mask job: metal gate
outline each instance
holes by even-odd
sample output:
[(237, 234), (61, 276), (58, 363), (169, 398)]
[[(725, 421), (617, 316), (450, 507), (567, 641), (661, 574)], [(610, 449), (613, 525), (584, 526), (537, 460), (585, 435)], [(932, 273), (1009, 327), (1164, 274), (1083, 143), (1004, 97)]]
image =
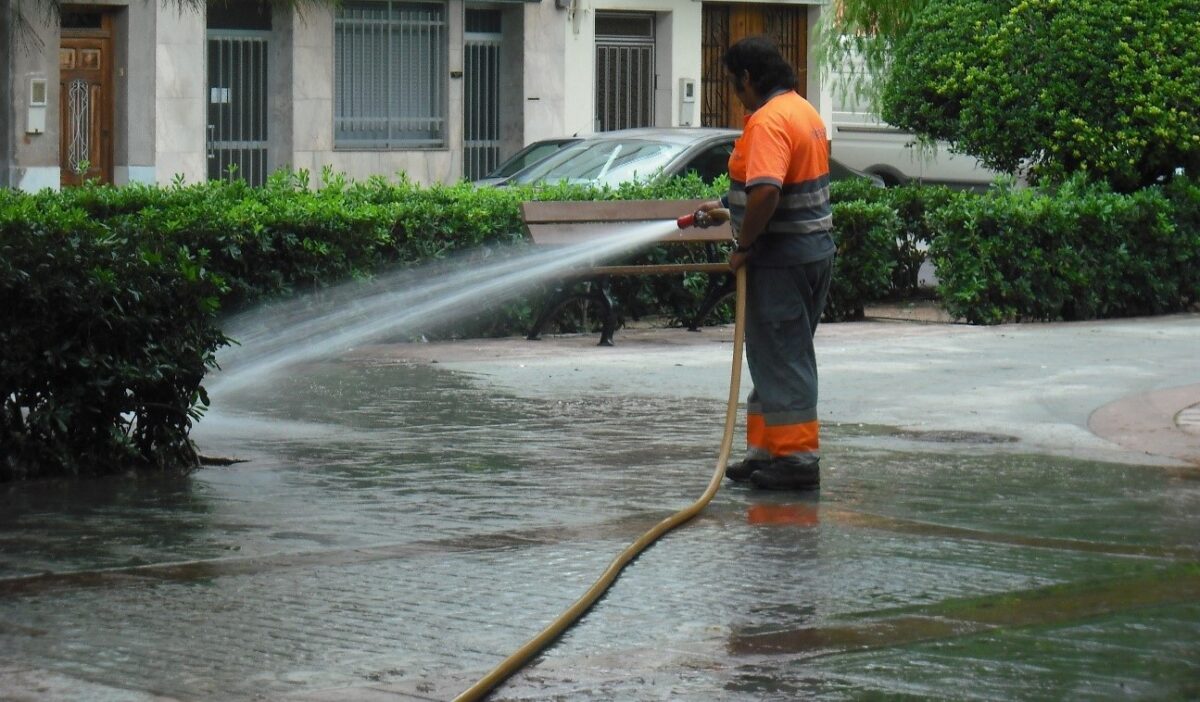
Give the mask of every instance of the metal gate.
[(764, 34), (773, 39), (779, 47), (783, 55), (796, 70), (798, 81), (797, 90), (802, 96), (806, 95), (807, 77), (807, 37), (808, 33), (807, 8), (802, 5), (768, 5), (757, 3), (722, 4), (705, 2), (702, 9), (702, 57), (701, 78), (702, 86), (701, 125), (708, 127), (725, 127), (742, 129), (745, 110), (732, 90), (721, 61), (723, 55), (728, 48), (745, 37)]
[(501, 35), (501, 12), (493, 10), (467, 10), (465, 18), (464, 57), (464, 177), (469, 180), (480, 179), (499, 165), (500, 145), (499, 106), (499, 82)]
[(655, 52), (654, 16), (649, 14), (621, 13), (596, 13), (596, 131), (654, 126)]
[(208, 123), (207, 150), (209, 179), (242, 179), (254, 186), (264, 185), (267, 177), (267, 39), (271, 33), (263, 31), (218, 29), (208, 31)]

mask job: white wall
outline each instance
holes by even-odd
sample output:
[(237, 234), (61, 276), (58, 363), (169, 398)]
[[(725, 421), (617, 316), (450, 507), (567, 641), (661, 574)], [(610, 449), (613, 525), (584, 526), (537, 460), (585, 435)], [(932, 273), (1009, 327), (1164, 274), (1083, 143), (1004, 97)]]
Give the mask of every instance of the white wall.
[(807, 63), (808, 67), (806, 91), (807, 99), (816, 108), (827, 128), (827, 133), (832, 137), (833, 113), (833, 95), (829, 82), (821, 80), (822, 69), (818, 64), (814, 38), (816, 33), (816, 29), (821, 19), (823, 9), (821, 5), (814, 5), (809, 8), (807, 21), (809, 30)]
[[(697, 82), (693, 124), (698, 126), (700, 117), (702, 52), (702, 3), (695, 0), (576, 0), (574, 11), (556, 10), (552, 1), (526, 8), (526, 142), (547, 137), (593, 133), (595, 114), (595, 13), (606, 11), (654, 12), (657, 16), (658, 93), (656, 97), (655, 126), (680, 126), (680, 78), (689, 78)], [(810, 70), (807, 93), (828, 124), (832, 123), (832, 105), (828, 89), (822, 87), (818, 71)], [(809, 4), (808, 16), (810, 35), (821, 15), (821, 0), (784, 1), (779, 4)], [(810, 48), (809, 66), (815, 66)]]
[(526, 142), (554, 136), (593, 133), (595, 125), (595, 15), (597, 11), (634, 11), (657, 14), (658, 89), (662, 94), (656, 97), (656, 126), (679, 126), (679, 77), (695, 78), (699, 89), (701, 61), (701, 3), (690, 0), (577, 0), (574, 11), (556, 9), (553, 2), (543, 2), (526, 10)]

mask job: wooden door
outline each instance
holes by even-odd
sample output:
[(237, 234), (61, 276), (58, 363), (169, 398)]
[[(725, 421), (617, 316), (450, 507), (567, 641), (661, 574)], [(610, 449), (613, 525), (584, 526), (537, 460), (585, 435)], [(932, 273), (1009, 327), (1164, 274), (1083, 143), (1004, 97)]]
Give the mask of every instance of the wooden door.
[(806, 95), (808, 36), (807, 5), (776, 5), (752, 3), (726, 4), (705, 2), (702, 11), (702, 97), (701, 126), (742, 128), (744, 111), (727, 79), (721, 59), (728, 48), (745, 37), (764, 34), (774, 40), (797, 72), (799, 94)]
[(84, 26), (67, 26), (67, 18), (76, 16), (68, 13), (64, 18), (59, 54), (60, 86), (60, 155), (61, 185), (68, 186), (81, 184), (86, 180), (98, 180), (105, 183), (112, 183), (112, 136), (113, 132), (112, 71), (112, 56), (109, 15), (82, 19), (77, 23)]

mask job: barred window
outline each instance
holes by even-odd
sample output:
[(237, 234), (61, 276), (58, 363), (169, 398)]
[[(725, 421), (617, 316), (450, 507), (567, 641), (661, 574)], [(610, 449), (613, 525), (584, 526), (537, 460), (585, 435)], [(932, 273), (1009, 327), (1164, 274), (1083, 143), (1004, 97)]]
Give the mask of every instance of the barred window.
[(441, 147), (446, 143), (447, 86), (445, 82), (448, 49), (446, 3), (376, 0), (344, 0), (338, 7), (335, 19), (335, 63), (334, 90), (335, 146), (344, 147), (389, 148)]

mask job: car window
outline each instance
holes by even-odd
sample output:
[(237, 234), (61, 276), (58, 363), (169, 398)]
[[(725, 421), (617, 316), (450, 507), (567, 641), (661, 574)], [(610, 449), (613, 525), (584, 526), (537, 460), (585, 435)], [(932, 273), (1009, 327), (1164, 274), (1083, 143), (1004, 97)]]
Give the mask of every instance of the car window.
[(707, 184), (711, 184), (715, 179), (728, 172), (728, 162), (733, 149), (732, 141), (710, 147), (696, 156), (683, 166), (679, 172), (683, 174), (693, 171)]
[(542, 142), (535, 142), (519, 152), (491, 173), (486, 177), (493, 178), (508, 177), (554, 153), (570, 142), (558, 141), (546, 141)]
[(682, 145), (646, 140), (632, 140), (606, 141), (584, 142), (566, 148), (516, 176), (515, 180), (522, 183), (567, 181), (574, 183), (588, 183), (596, 185), (615, 185), (627, 181), (648, 179), (656, 174), (684, 149)]

